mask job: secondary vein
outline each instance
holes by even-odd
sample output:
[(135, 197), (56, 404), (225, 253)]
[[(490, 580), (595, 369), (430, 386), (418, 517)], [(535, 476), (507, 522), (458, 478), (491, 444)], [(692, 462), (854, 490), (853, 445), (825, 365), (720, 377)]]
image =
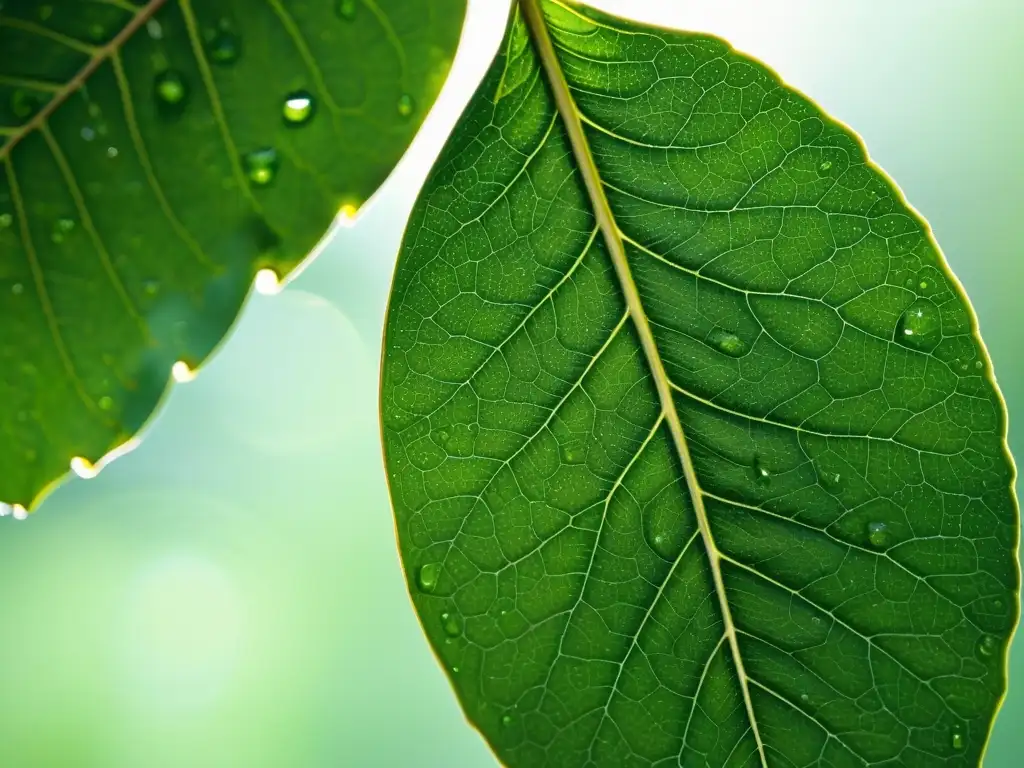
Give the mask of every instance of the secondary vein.
[(722, 573), (721, 554), (716, 545), (709, 523), (702, 494), (679, 415), (676, 409), (671, 386), (626, 255), (623, 239), (612, 212), (582, 125), (580, 114), (576, 106), (553, 45), (539, 0), (520, 0), (520, 8), (549, 82), (556, 106), (564, 124), (599, 227), (601, 231), (657, 390), (660, 404), (678, 454), (709, 562), (727, 638), (737, 673), (747, 715), (756, 743), (761, 764), (766, 768), (768, 764), (753, 707), (749, 684), (739, 647), (736, 629), (727, 597)]

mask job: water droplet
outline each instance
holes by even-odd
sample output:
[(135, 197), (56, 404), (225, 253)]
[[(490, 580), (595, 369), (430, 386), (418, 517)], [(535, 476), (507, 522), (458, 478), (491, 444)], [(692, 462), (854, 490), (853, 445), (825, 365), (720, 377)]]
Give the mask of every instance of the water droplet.
[(241, 38), (230, 30), (223, 22), (220, 28), (209, 41), (207, 45), (208, 55), (213, 62), (226, 66), (235, 63), (241, 56)]
[(163, 38), (163, 31), (162, 26), (158, 20), (154, 18), (150, 18), (146, 23), (147, 32), (152, 39), (159, 40)]
[(708, 336), (708, 342), (722, 352), (727, 355), (734, 357), (739, 357), (743, 355), (747, 352), (747, 344), (734, 333), (716, 327)]
[(976, 360), (974, 365), (976, 369), (981, 370), (984, 366), (984, 362), (980, 360)]
[(889, 545), (891, 536), (887, 525), (883, 522), (870, 522), (867, 527), (867, 533), (870, 544), (877, 548), (884, 548)]
[(81, 129), (80, 134), (82, 139), (88, 142), (94, 139), (96, 134), (94, 129), (90, 126), (86, 126)]
[(810, 700), (808, 694), (804, 693), (800, 695), (800, 700), (805, 703), (806, 703)]
[(454, 674), (460, 673), (459, 672), (459, 667), (457, 666), (453, 666), (451, 669)]
[(993, 636), (989, 635), (985, 635), (978, 641), (977, 648), (978, 655), (985, 658), (989, 658), (997, 654), (999, 650), (999, 641)]
[(964, 749), (965, 745), (965, 738), (962, 732), (959, 728), (954, 728), (951, 737), (951, 742), (953, 749), (958, 750), (958, 751)]
[(501, 724), (504, 726), (510, 726), (514, 719), (512, 715), (508, 713), (501, 716)]
[(287, 125), (296, 127), (308, 123), (313, 115), (315, 107), (314, 97), (309, 91), (300, 90), (289, 94), (283, 102), (283, 117)]
[(560, 450), (560, 458), (563, 463), (571, 465), (580, 464), (585, 460), (586, 452), (579, 444), (570, 444), (568, 445), (563, 445)]
[(910, 277), (908, 277), (905, 282), (905, 287), (909, 289), (912, 289), (914, 285), (914, 278)]
[(119, 150), (113, 146), (109, 146), (106, 151), (107, 157), (112, 159), (117, 157), (119, 154)]
[(437, 562), (432, 562), (421, 566), (417, 578), (417, 582), (420, 590), (427, 593), (431, 593), (436, 589), (441, 572), (441, 563)]
[(11, 288), (11, 292), (15, 295), (19, 295), (23, 293), (24, 289), (23, 283), (14, 283)]
[(400, 116), (406, 118), (412, 115), (415, 108), (415, 103), (411, 95), (407, 94), (402, 94), (397, 103), (397, 109)]
[(5, 229), (11, 226), (13, 222), (13, 215), (10, 213), (4, 213), (0, 215), (0, 229)]
[(271, 183), (275, 178), (279, 163), (277, 151), (269, 146), (249, 152), (244, 158), (244, 163), (248, 177), (253, 184), (260, 186), (265, 186)]
[(755, 456), (752, 466), (752, 472), (755, 482), (761, 485), (769, 485), (771, 478), (771, 474), (763, 465), (759, 457)]
[(147, 280), (144, 284), (144, 290), (147, 295), (152, 296), (156, 295), (160, 289), (160, 285), (159, 281), (155, 280)]
[(339, 17), (347, 21), (350, 21), (354, 19), (356, 15), (357, 5), (357, 0), (338, 0), (337, 5), (337, 13)]
[(158, 99), (161, 103), (170, 106), (179, 106), (183, 105), (188, 95), (188, 86), (180, 73), (174, 70), (166, 70), (155, 77), (155, 92)]
[(927, 281), (923, 280), (919, 282), (918, 286), (919, 290), (923, 291), (928, 289), (929, 288), (929, 284)]
[(69, 218), (60, 218), (55, 223), (51, 235), (51, 240), (55, 243), (60, 243), (64, 242), (66, 235), (72, 231), (75, 227), (75, 221)]
[(823, 172), (827, 172), (832, 166), (831, 161), (826, 160), (820, 164), (819, 169)]
[(461, 635), (463, 630), (463, 624), (460, 616), (453, 611), (444, 611), (440, 616), (442, 627), (446, 635), (451, 638), (457, 637)]
[(98, 404), (101, 410), (108, 411), (113, 407), (113, 399), (108, 396), (104, 396), (99, 399)]
[(902, 314), (897, 325), (895, 336), (896, 341), (908, 347), (923, 351), (929, 351), (937, 345), (942, 336), (941, 320), (938, 309), (934, 303), (924, 298), (919, 298)]

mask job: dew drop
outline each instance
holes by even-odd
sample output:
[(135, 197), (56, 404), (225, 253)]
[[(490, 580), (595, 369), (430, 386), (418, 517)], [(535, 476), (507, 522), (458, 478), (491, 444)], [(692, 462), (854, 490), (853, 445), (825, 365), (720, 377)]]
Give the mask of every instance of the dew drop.
[(174, 70), (166, 70), (157, 75), (154, 86), (157, 99), (163, 104), (169, 106), (179, 106), (183, 105), (188, 95), (188, 86), (180, 73)]
[(350, 21), (354, 19), (356, 15), (357, 5), (357, 0), (338, 0), (336, 8), (338, 16), (346, 21)]
[(160, 289), (160, 285), (159, 281), (155, 280), (147, 280), (144, 284), (143, 288), (146, 294), (150, 296), (154, 296), (158, 293)]
[(800, 695), (800, 700), (805, 703), (806, 703), (810, 700), (808, 694), (804, 693)]
[(19, 282), (20, 283), (14, 283), (11, 288), (11, 292), (15, 295), (21, 295), (24, 290), (23, 284)]
[(117, 157), (119, 154), (119, 149), (113, 146), (109, 146), (106, 151), (107, 157), (112, 159)]
[(512, 724), (514, 719), (512, 715), (508, 713), (501, 716), (501, 724), (506, 727)]
[(822, 172), (826, 172), (831, 169), (832, 165), (831, 161), (826, 160), (820, 164), (819, 168)]
[(113, 399), (109, 396), (102, 396), (98, 401), (98, 405), (101, 410), (108, 411), (112, 409), (113, 405)]
[(4, 229), (8, 228), (12, 225), (13, 221), (13, 215), (7, 212), (0, 214), (0, 229)]
[(954, 750), (962, 750), (965, 746), (965, 737), (958, 727), (953, 729), (951, 739), (951, 743)]
[(463, 628), (463, 624), (460, 616), (453, 611), (446, 611), (440, 614), (441, 625), (446, 635), (450, 638), (458, 637), (462, 634)]
[(883, 522), (870, 522), (867, 527), (867, 533), (869, 541), (874, 548), (885, 548), (890, 542), (891, 536), (887, 525)]
[(162, 26), (157, 19), (151, 18), (146, 23), (147, 32), (152, 39), (159, 40), (163, 38), (163, 31)]
[(720, 328), (716, 328), (708, 335), (708, 342), (715, 347), (721, 352), (732, 357), (739, 357), (743, 355), (747, 352), (747, 344), (734, 333)]
[(95, 130), (90, 126), (85, 126), (81, 129), (80, 134), (82, 139), (88, 142), (93, 140), (96, 134)]
[(402, 94), (397, 103), (397, 110), (399, 115), (404, 118), (411, 116), (415, 108), (415, 103), (411, 95), (407, 94)]
[(451, 669), (454, 674), (458, 674), (459, 672), (459, 667), (457, 666), (453, 666)]
[(927, 281), (923, 280), (919, 282), (918, 286), (919, 290), (923, 291), (928, 289), (929, 288), (929, 284)]
[(51, 235), (51, 240), (55, 243), (60, 243), (64, 242), (66, 235), (70, 233), (75, 227), (75, 220), (68, 218), (60, 218), (55, 223)]
[(771, 477), (770, 473), (763, 465), (759, 457), (755, 456), (752, 466), (752, 473), (755, 482), (761, 485), (767, 485), (770, 483)]
[(258, 186), (265, 186), (271, 183), (275, 178), (279, 163), (277, 151), (269, 147), (253, 150), (244, 156), (244, 163), (247, 175), (251, 182)]
[(984, 658), (992, 658), (999, 650), (999, 641), (993, 636), (989, 635), (985, 635), (978, 641), (977, 648), (978, 655)]
[(227, 66), (236, 62), (241, 57), (241, 39), (223, 24), (208, 42), (207, 48), (210, 59), (217, 64)]
[(438, 561), (422, 565), (417, 576), (417, 582), (420, 590), (426, 593), (431, 593), (436, 589), (441, 571), (441, 565)]
[(895, 336), (896, 341), (910, 348), (925, 351), (929, 351), (937, 345), (941, 337), (941, 320), (938, 309), (932, 301), (920, 297), (902, 314), (897, 325)]
[(977, 360), (974, 364), (975, 368), (979, 370), (983, 368), (984, 364), (981, 360)]
[(284, 98), (282, 113), (286, 124), (295, 127), (303, 125), (309, 122), (314, 114), (315, 104), (314, 97), (309, 91), (300, 90), (291, 93)]

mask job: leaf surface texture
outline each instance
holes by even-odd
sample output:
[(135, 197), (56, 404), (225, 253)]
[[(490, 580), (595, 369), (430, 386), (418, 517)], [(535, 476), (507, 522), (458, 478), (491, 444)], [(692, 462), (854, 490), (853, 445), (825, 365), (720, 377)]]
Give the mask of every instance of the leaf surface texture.
[[(470, 718), (509, 766), (977, 766), (1005, 685), (1005, 647), (1017, 617), (1017, 513), (1002, 405), (971, 309), (923, 222), (866, 154), (857, 137), (759, 63), (712, 37), (652, 28), (545, 0), (540, 4), (558, 72), (547, 75), (519, 10), (492, 67), (431, 174), (405, 234), (386, 324), (382, 390), (385, 454), (403, 561), (420, 619)], [(630, 274), (624, 282), (584, 182), (595, 174)], [(588, 146), (584, 163), (554, 102), (567, 92)], [(642, 318), (626, 311), (629, 294), (638, 297)], [(645, 332), (656, 350), (656, 364), (644, 353)]]

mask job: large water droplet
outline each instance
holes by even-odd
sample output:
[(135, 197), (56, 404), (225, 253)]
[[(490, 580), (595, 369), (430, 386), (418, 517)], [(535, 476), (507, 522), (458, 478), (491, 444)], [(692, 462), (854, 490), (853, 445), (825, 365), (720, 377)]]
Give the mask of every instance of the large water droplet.
[(716, 328), (708, 335), (708, 342), (724, 354), (734, 357), (739, 357), (743, 355), (747, 352), (747, 344), (734, 333), (720, 328)]
[(338, 16), (346, 21), (350, 21), (355, 18), (357, 9), (357, 0), (338, 0), (336, 8)]
[(965, 745), (965, 738), (962, 732), (959, 728), (954, 728), (951, 735), (951, 744), (953, 748), (958, 751), (964, 749)]
[(188, 96), (189, 90), (186, 82), (181, 74), (174, 70), (166, 70), (157, 75), (154, 86), (156, 96), (161, 104), (172, 107), (179, 107), (183, 106)]
[(870, 522), (867, 526), (867, 533), (869, 541), (874, 548), (884, 548), (888, 546), (891, 539), (891, 535), (887, 525), (883, 522)]
[(993, 636), (989, 635), (985, 635), (978, 641), (977, 648), (978, 655), (985, 658), (990, 658), (997, 654), (999, 650), (999, 641)]
[(441, 563), (437, 562), (433, 562), (422, 565), (417, 576), (417, 582), (420, 590), (427, 593), (431, 593), (436, 589), (441, 571)]
[(265, 186), (271, 183), (275, 178), (279, 163), (278, 155), (275, 149), (268, 147), (255, 150), (245, 155), (244, 164), (248, 177), (253, 184), (260, 186)]
[(401, 117), (407, 117), (411, 116), (415, 108), (415, 103), (411, 95), (407, 94), (402, 94), (397, 103), (397, 111)]
[(459, 614), (453, 611), (444, 611), (440, 616), (442, 627), (446, 635), (453, 638), (461, 635), (463, 630), (463, 623)]
[(761, 485), (768, 485), (771, 480), (771, 475), (768, 469), (763, 464), (759, 456), (755, 456), (752, 466), (752, 472), (755, 482)]
[(282, 113), (286, 124), (295, 127), (305, 124), (312, 118), (315, 107), (314, 97), (309, 91), (301, 90), (288, 94), (283, 103)]
[(941, 339), (942, 332), (941, 325), (941, 320), (938, 309), (933, 302), (925, 298), (919, 298), (901, 315), (895, 333), (895, 340), (905, 346), (922, 351), (929, 351), (935, 347)]
[(209, 40), (207, 48), (210, 59), (215, 63), (226, 66), (231, 65), (239, 59), (241, 54), (241, 38), (229, 29), (223, 22), (220, 27)]

